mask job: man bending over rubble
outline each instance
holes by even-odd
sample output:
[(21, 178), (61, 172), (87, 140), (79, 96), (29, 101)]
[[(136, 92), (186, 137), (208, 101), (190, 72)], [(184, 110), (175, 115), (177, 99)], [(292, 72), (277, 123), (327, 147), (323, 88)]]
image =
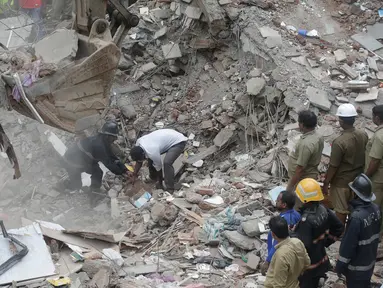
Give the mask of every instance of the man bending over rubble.
[(310, 178), (317, 179), (319, 174), (318, 170), (318, 166), (321, 160), (321, 157), (324, 146), (324, 139), (315, 130), (317, 123), (317, 116), (312, 111), (304, 110), (299, 113), (298, 120), (300, 130), (303, 134), (290, 155), (288, 165), (288, 171), (289, 181), (286, 190), (292, 192), (299, 181), (305, 178)]
[[(134, 183), (142, 166), (144, 160), (148, 158), (148, 162), (150, 177), (151, 179), (157, 181), (156, 189), (163, 189), (162, 181), (163, 182), (162, 166), (163, 166), (165, 179), (166, 190), (171, 193), (180, 187), (175, 187), (175, 178), (173, 164), (176, 160), (183, 152), (188, 138), (176, 131), (171, 129), (160, 129), (144, 136), (138, 139), (135, 148), (134, 146), (130, 152), (132, 160), (137, 162), (136, 163), (134, 171), (132, 181)], [(161, 155), (167, 153), (162, 164)]]
[(103, 172), (99, 166), (99, 162), (103, 163), (111, 172), (117, 175), (121, 175), (127, 173), (127, 169), (123, 163), (114, 155), (111, 148), (111, 144), (117, 139), (118, 133), (118, 125), (114, 122), (110, 121), (105, 123), (98, 135), (83, 139), (68, 149), (64, 155), (65, 167), (69, 175), (69, 179), (63, 183), (64, 188), (72, 190), (76, 190), (82, 187), (81, 173), (84, 172), (91, 174), (91, 191), (95, 192), (100, 190), (103, 176)]

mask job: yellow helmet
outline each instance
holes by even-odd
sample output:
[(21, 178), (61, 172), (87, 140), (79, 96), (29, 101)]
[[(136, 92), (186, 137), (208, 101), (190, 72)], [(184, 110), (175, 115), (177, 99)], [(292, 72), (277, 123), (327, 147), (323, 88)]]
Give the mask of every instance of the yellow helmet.
[(324, 198), (320, 185), (317, 181), (311, 178), (308, 178), (301, 180), (298, 184), (295, 191), (297, 196), (303, 204), (304, 203), (316, 201), (322, 201)]

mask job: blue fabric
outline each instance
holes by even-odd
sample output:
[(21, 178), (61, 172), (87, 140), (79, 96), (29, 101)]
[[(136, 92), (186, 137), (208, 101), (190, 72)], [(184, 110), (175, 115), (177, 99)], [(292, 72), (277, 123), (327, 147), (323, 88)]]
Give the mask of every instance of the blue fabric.
[[(298, 223), (301, 219), (301, 215), (296, 210), (292, 209), (285, 212), (280, 213), (280, 216), (284, 218), (287, 221), (288, 225), (292, 225), (293, 226)], [(277, 243), (272, 237), (271, 232), (269, 232), (267, 241), (268, 247), (268, 255), (266, 259), (267, 262), (270, 263), (273, 256), (276, 250), (275, 251), (275, 246)]]

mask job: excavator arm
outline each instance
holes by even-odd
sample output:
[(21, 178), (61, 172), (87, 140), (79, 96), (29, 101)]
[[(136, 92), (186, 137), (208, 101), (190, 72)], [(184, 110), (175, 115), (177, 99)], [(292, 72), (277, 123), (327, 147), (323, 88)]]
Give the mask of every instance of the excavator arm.
[[(18, 64), (21, 59), (32, 59), (32, 62), (20, 67), (20, 73), (14, 65), (12, 72), (1, 74), (0, 85), (0, 91), (4, 91), (0, 97), (3, 104), (28, 117), (57, 128), (81, 135), (86, 131), (98, 129), (102, 125), (104, 113), (109, 106), (112, 82), (121, 57), (121, 52), (119, 46), (129, 29), (138, 25), (139, 20), (138, 16), (132, 14), (117, 0), (75, 0), (75, 15), (72, 27), (74, 34), (78, 39), (78, 45), (75, 57), (69, 62), (65, 60), (66, 65), (58, 65), (49, 63), (42, 54), (37, 60), (34, 54), (21, 57), (17, 54), (22, 52), (8, 51), (10, 55), (14, 54), (15, 60)], [(12, 146), (2, 127), (0, 125), (0, 149), (4, 150), (15, 169), (15, 178), (21, 177), (17, 159)], [(62, 47), (50, 47), (52, 51), (59, 50)], [(108, 13), (110, 22), (105, 19)]]

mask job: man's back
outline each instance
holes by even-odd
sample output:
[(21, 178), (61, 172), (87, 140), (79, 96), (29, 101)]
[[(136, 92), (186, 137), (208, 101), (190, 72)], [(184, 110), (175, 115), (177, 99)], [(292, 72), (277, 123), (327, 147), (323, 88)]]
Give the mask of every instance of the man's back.
[(161, 154), (165, 153), (168, 150), (173, 146), (181, 142), (189, 140), (184, 135), (174, 130), (170, 129), (161, 129), (156, 131), (155, 131), (144, 136), (138, 139), (136, 145), (140, 146), (144, 149), (147, 154), (151, 154), (155, 150)]
[(310, 264), (310, 260), (305, 247), (303, 243), (299, 239), (295, 238), (288, 238), (281, 242), (276, 245), (276, 251), (272, 259), (266, 278), (265, 287), (268, 288), (299, 288), (299, 283), (298, 278), (302, 273)]
[(363, 172), (363, 168), (365, 163), (365, 151), (368, 140), (367, 134), (363, 131), (358, 129), (352, 128), (353, 129), (344, 130), (340, 136), (334, 140), (332, 147), (331, 159), (330, 160), (330, 165), (338, 168), (336, 173), (330, 184), (340, 187), (348, 187), (348, 183), (352, 182), (356, 176)]

